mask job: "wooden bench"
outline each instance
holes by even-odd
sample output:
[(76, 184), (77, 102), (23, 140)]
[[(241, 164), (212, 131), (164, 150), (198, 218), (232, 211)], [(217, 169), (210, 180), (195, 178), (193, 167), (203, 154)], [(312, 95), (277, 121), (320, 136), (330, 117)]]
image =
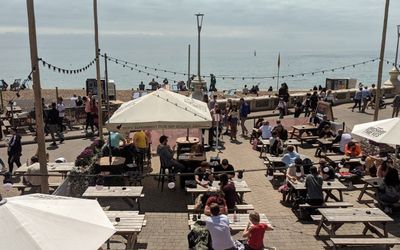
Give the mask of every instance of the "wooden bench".
[[(40, 186), (34, 186), (28, 185), (24, 183), (14, 183), (12, 187), (15, 188), (17, 188), (17, 190), (22, 192), (23, 194), (25, 190), (27, 188), (39, 188), (40, 190)], [(54, 189), (54, 190), (58, 188), (61, 184), (62, 183), (49, 183), (49, 188)]]
[(303, 204), (300, 204), (299, 207), (300, 217), (303, 218), (303, 210), (307, 208), (344, 208), (353, 207), (353, 204), (348, 202), (326, 202), (321, 205), (311, 205), (307, 203)]
[(322, 219), (322, 215), (310, 215), (311, 219), (316, 222), (318, 222)]
[(303, 136), (299, 138), (299, 139), (301, 143), (302, 146), (304, 141), (316, 140), (320, 137), (319, 136), (315, 136), (311, 135), (309, 136)]
[(334, 245), (334, 249), (336, 249), (336, 246), (340, 246), (344, 245), (351, 246), (385, 246), (386, 250), (395, 245), (400, 245), (400, 239), (398, 238), (331, 238), (331, 240)]
[[(240, 213), (247, 213), (247, 211), (252, 210), (254, 210), (254, 206), (250, 204), (237, 204), (234, 209), (231, 210)], [(195, 209), (195, 205), (188, 205), (187, 208), (190, 214), (191, 213), (202, 212), (202, 210)]]

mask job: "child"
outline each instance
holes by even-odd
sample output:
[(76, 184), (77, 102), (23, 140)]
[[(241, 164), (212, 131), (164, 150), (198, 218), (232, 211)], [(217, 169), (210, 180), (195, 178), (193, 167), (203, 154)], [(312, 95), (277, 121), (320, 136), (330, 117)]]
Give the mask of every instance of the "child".
[(251, 212), (249, 215), (249, 219), (250, 221), (247, 226), (243, 233), (243, 237), (248, 238), (247, 242), (245, 244), (245, 249), (248, 250), (260, 250), (264, 248), (263, 242), (264, 234), (266, 230), (270, 231), (274, 229), (273, 228), (271, 224), (260, 223), (260, 217), (259, 213), (255, 212)]

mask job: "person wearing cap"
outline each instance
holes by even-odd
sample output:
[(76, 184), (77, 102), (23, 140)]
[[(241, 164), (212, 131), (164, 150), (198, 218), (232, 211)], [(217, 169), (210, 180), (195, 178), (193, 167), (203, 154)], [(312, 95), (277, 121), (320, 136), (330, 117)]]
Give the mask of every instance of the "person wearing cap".
[(325, 161), (327, 160), (321, 159), (319, 162), (319, 167), (322, 173), (322, 176), (324, 180), (334, 180), (336, 176), (335, 174), (335, 170)]
[(209, 183), (209, 182), (213, 180), (213, 176), (210, 169), (209, 163), (205, 161), (201, 162), (201, 163), (199, 167), (198, 167), (194, 170), (195, 180), (197, 184), (203, 187), (207, 188)]
[(184, 165), (173, 159), (173, 156), (175, 152), (175, 145), (171, 148), (168, 144), (168, 137), (164, 135), (162, 135), (159, 139), (160, 144), (157, 148), (157, 154), (158, 154), (160, 158), (160, 162), (162, 163), (163, 167), (175, 173), (181, 172), (185, 169)]
[(224, 173), (228, 175), (229, 179), (231, 179), (235, 177), (234, 167), (230, 164), (229, 163), (227, 159), (223, 159), (220, 164), (215, 167), (214, 168), (214, 172), (216, 172), (218, 173), (216, 177), (218, 177)]
[(361, 156), (362, 153), (361, 146), (357, 143), (353, 141), (350, 141), (345, 147), (345, 154), (346, 156), (355, 157)]

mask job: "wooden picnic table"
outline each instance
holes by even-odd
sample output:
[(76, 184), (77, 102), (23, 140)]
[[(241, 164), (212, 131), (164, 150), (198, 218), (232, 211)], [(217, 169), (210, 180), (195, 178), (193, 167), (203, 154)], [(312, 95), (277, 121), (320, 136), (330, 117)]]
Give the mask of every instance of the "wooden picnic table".
[(342, 159), (345, 159), (346, 164), (353, 163), (359, 163), (361, 160), (361, 156), (359, 157), (351, 157), (343, 155), (325, 155), (325, 159), (329, 162), (335, 164), (336, 164), (340, 163)]
[(135, 201), (138, 205), (138, 209), (140, 210), (140, 199), (138, 198), (144, 197), (144, 194), (142, 194), (143, 188), (142, 186), (113, 186), (103, 187), (103, 189), (99, 190), (97, 190), (95, 186), (89, 186), (86, 190), (82, 196), (82, 197), (87, 198), (122, 198), (130, 207), (134, 207), (134, 203)]
[[(249, 215), (247, 214), (236, 214), (237, 218), (237, 221), (234, 221), (234, 214), (228, 214), (229, 221), (229, 225), (232, 231), (243, 231), (247, 226), (249, 222)], [(195, 222), (193, 219), (193, 214), (189, 214), (188, 224), (191, 229), (192, 229), (196, 221), (205, 221), (209, 216), (202, 214), (200, 219), (197, 218)], [(260, 222), (263, 223), (268, 223), (269, 225), (269, 221), (265, 214), (260, 214)]]
[[(47, 163), (47, 170), (49, 173), (53, 172), (60, 173), (64, 176), (61, 176), (64, 178), (67, 174), (69, 172), (73, 169), (75, 165), (74, 162), (69, 162), (65, 163)], [(14, 173), (16, 174), (20, 174), (22, 175), (26, 173), (28, 169), (28, 167), (39, 167), (40, 163), (35, 163), (31, 165), (27, 166), (25, 162), (21, 167), (17, 168)]]
[(285, 141), (284, 142), (284, 146), (286, 146), (286, 147), (290, 145), (294, 146), (295, 147), (297, 152), (299, 152), (298, 150), (298, 146), (302, 145), (301, 144), (301, 142), (296, 139), (289, 139)]
[[(146, 223), (144, 214), (141, 214), (137, 211), (104, 211), (108, 218), (115, 228), (116, 230), (115, 234), (124, 237), (127, 241), (126, 245), (126, 249), (133, 249), (137, 239), (137, 235), (141, 232), (142, 228)], [(110, 249), (109, 242), (107, 240), (107, 249)], [(117, 221), (116, 218), (120, 218)]]
[[(210, 186), (206, 188), (199, 185), (195, 188), (186, 187), (186, 192), (191, 193), (194, 201), (196, 196), (200, 194), (203, 194), (209, 191), (218, 190), (220, 189), (219, 182), (220, 181), (213, 181), (211, 188)], [(251, 190), (248, 186), (246, 182), (247, 181), (241, 180), (243, 181), (234, 180), (233, 182), (235, 186), (237, 192), (239, 196), (239, 203), (243, 203), (243, 197), (245, 193), (247, 193), (251, 192)]]
[[(376, 234), (381, 238), (388, 237), (387, 226), (387, 222), (391, 222), (394, 220), (388, 216), (381, 210), (377, 208), (321, 208), (317, 210), (323, 215), (316, 230), (316, 236), (319, 236), (320, 232), (322, 228), (332, 237), (334, 237), (337, 231), (343, 224), (348, 223), (363, 223), (365, 227), (362, 233), (364, 236), (368, 230)], [(378, 227), (377, 227), (371, 223), (382, 225), (383, 233), (379, 231)]]
[[(322, 189), (326, 194), (325, 198), (325, 202), (330, 198), (336, 201), (343, 201), (343, 196), (342, 191), (347, 189), (347, 187), (337, 180), (333, 180), (335, 181), (324, 181), (323, 184)], [(292, 185), (293, 189), (294, 189), (298, 196), (300, 196), (300, 192), (306, 190), (305, 184), (305, 180), (302, 182), (298, 181), (294, 182), (290, 180), (289, 181), (290, 185)], [(332, 193), (335, 190), (337, 190), (339, 194), (339, 198), (337, 197)]]
[[(301, 143), (302, 146), (303, 141), (309, 139), (314, 139), (319, 138), (315, 136), (311, 136), (311, 138), (307, 133), (311, 133), (314, 134), (318, 129), (319, 128), (315, 126), (310, 124), (306, 124), (302, 125), (296, 125), (292, 126), (293, 130), (292, 130), (290, 139), (293, 139), (295, 136)], [(306, 135), (307, 136), (303, 136), (304, 133), (306, 133)]]
[[(375, 199), (375, 193), (378, 189), (380, 185), (381, 184), (383, 183), (383, 179), (379, 177), (367, 177), (362, 179), (363, 183), (364, 181), (364, 186), (360, 193), (359, 198), (358, 196), (358, 201), (361, 201), (364, 194), (366, 194)], [(368, 192), (369, 189), (375, 191), (372, 193)]]
[[(319, 145), (316, 150), (315, 152), (315, 156), (319, 156), (320, 158), (321, 153), (324, 153), (326, 156), (328, 148), (330, 148), (334, 145), (333, 142), (333, 140), (336, 138), (318, 138), (317, 141)], [(340, 144), (334, 144), (338, 146)]]
[(11, 111), (11, 107), (9, 106), (8, 106), (6, 108), (6, 114), (7, 116), (11, 114), (8, 113), (17, 113), (22, 112), (22, 108), (19, 106), (13, 106)]
[(100, 171), (100, 172), (107, 171), (114, 171), (120, 169), (124, 166), (125, 162), (125, 158), (123, 157), (112, 157), (111, 161), (110, 163), (110, 158), (109, 156), (105, 156), (96, 160), (96, 164)]

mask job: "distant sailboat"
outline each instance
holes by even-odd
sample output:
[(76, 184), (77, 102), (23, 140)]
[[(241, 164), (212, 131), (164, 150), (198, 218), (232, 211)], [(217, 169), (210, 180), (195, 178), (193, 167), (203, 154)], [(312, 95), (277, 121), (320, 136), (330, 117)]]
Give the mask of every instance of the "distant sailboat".
[(255, 49), (254, 52), (254, 56), (258, 55), (257, 54)]

